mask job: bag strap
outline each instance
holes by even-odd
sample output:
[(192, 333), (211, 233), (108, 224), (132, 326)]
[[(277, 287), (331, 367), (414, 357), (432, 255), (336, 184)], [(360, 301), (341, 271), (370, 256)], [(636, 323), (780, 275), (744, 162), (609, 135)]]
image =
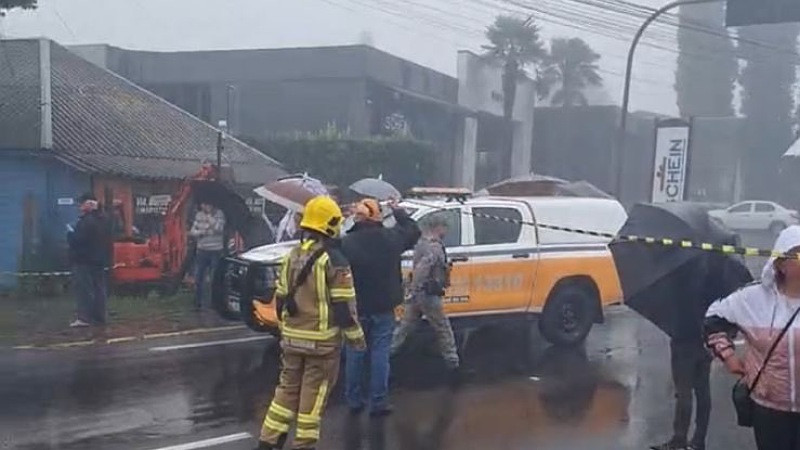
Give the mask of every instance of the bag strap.
[(313, 252), (300, 271), (294, 282), (289, 288), (287, 296), (289, 298), (293, 298), (300, 286), (304, 284), (311, 272), (315, 263), (322, 255), (326, 250), (323, 246)]
[(769, 360), (780, 342), (791, 327), (796, 318), (800, 312), (800, 307), (798, 307), (793, 314), (774, 341), (773, 342), (766, 355), (764, 361), (755, 378), (750, 388), (751, 390), (755, 388), (761, 377), (767, 365)]

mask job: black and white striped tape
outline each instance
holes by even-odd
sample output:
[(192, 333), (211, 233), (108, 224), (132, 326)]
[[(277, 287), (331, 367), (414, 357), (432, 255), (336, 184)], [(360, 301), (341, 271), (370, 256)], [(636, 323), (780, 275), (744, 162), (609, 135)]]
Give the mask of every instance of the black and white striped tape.
[[(617, 242), (632, 242), (689, 249), (717, 252), (730, 255), (739, 255), (747, 257), (756, 257), (800, 259), (800, 255), (783, 253), (764, 249), (707, 243), (681, 239), (628, 235), (618, 235), (607, 233), (546, 224), (484, 214), (460, 210), (462, 214), (510, 223), (539, 227), (541, 229), (605, 238)], [(435, 209), (447, 210), (445, 208), (414, 200), (406, 200), (407, 203), (413, 203)]]

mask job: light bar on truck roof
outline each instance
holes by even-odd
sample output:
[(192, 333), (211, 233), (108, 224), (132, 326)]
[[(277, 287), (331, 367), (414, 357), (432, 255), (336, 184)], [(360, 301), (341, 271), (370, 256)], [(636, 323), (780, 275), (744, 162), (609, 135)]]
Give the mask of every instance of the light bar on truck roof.
[(454, 198), (464, 198), (471, 197), (473, 194), (471, 190), (466, 188), (435, 187), (414, 187), (409, 190), (406, 196), (413, 198), (437, 197)]

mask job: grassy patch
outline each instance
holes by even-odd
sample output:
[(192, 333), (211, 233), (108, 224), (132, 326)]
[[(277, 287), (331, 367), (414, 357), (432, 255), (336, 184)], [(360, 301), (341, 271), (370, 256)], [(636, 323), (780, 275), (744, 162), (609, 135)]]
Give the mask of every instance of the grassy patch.
[(14, 297), (0, 298), (0, 345), (41, 345), (50, 343), (91, 339), (104, 339), (174, 331), (192, 328), (230, 324), (217, 317), (215, 313), (208, 311), (198, 312), (193, 309), (192, 293), (182, 292), (173, 296), (141, 295), (110, 296), (108, 304), (108, 326), (101, 328), (70, 329), (68, 325), (74, 319), (75, 301), (73, 297), (64, 295), (53, 297)]

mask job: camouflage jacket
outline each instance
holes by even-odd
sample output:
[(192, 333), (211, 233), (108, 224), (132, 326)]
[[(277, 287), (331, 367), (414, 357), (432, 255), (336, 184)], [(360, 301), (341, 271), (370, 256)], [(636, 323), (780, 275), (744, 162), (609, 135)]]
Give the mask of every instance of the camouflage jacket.
[(449, 276), (449, 266), (445, 247), (441, 240), (427, 236), (424, 236), (419, 240), (414, 249), (414, 266), (410, 289), (410, 294), (413, 296), (420, 294), (427, 294), (438, 295), (431, 290), (443, 290), (448, 287), (450, 283)]

